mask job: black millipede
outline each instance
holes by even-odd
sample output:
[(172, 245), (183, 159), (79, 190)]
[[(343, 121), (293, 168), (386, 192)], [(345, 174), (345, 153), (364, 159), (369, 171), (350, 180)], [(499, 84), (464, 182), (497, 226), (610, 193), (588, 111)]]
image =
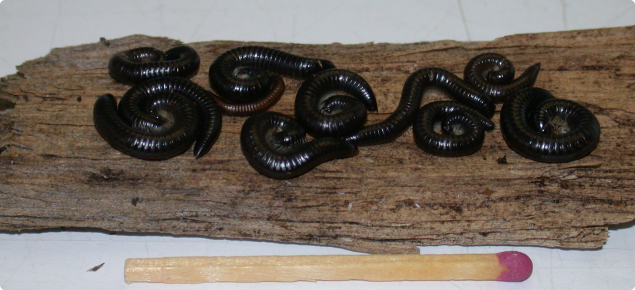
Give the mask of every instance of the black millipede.
[(514, 79), (515, 73), (515, 69), (512, 63), (505, 56), (495, 53), (483, 53), (472, 58), (467, 64), (464, 70), (464, 80), (474, 86), (490, 98), (496, 103), (502, 103), (511, 94), (520, 89), (533, 86), (540, 70), (540, 63), (535, 64), (526, 69), (524, 73), (516, 79)]
[(305, 129), (292, 117), (274, 112), (260, 112), (248, 118), (242, 128), (240, 138), (242, 152), (249, 163), (256, 171), (268, 177), (276, 179), (287, 179), (299, 176), (319, 165), (333, 159), (350, 157), (357, 154), (357, 148), (352, 144), (339, 138), (327, 137), (317, 138), (307, 143)]
[(200, 65), (200, 58), (197, 52), (192, 48), (188, 46), (177, 46), (165, 52), (151, 47), (145, 47), (137, 48), (120, 52), (111, 57), (108, 67), (110, 75), (115, 79), (123, 83), (134, 85), (150, 79), (161, 77), (176, 77), (189, 78), (196, 74)]
[[(437, 101), (425, 105), (418, 111), (413, 124), (413, 134), (416, 145), (426, 152), (437, 156), (452, 157), (464, 156), (472, 154), (476, 152), (481, 148), (484, 141), (485, 131), (493, 129), (495, 125), (488, 118), (478, 111), (472, 108), (453, 101)], [(435, 131), (435, 126), (438, 121), (440, 124), (440, 132)]]
[(509, 147), (521, 155), (535, 161), (550, 163), (558, 163), (574, 161), (587, 155), (595, 149), (600, 140), (600, 125), (595, 115), (582, 105), (572, 101), (555, 98), (549, 91), (538, 88), (527, 88), (510, 95), (503, 105), (500, 116), (501, 128), (504, 138)]
[(401, 135), (413, 122), (416, 112), (419, 108), (426, 88), (434, 85), (443, 89), (455, 100), (476, 109), (486, 116), (491, 117), (494, 113), (495, 105), (489, 97), (485, 96), (470, 85), (455, 75), (448, 71), (440, 68), (429, 67), (418, 70), (409, 76), (404, 85), (400, 101), (396, 110), (384, 121), (366, 126), (344, 138), (358, 146), (362, 146), (386, 143), (395, 139)]
[(196, 84), (186, 79), (173, 77), (151, 79), (133, 87), (125, 93), (117, 106), (115, 99), (112, 95), (103, 95), (96, 101), (93, 111), (94, 124), (98, 132), (111, 146), (125, 154), (138, 158), (150, 160), (161, 160), (173, 157), (182, 153), (195, 141), (194, 156), (198, 158), (207, 153), (215, 142), (219, 135), (221, 127), (221, 113), (219, 108), (209, 92)]
[(312, 75), (303, 82), (297, 93), (295, 103), (295, 117), (312, 136), (342, 137), (362, 127), (367, 120), (367, 110), (376, 111), (377, 105), (374, 93), (370, 85), (360, 76), (352, 71), (334, 68), (321, 71)]
[(253, 102), (239, 103), (229, 101), (219, 96), (214, 95), (216, 100), (224, 115), (235, 116), (248, 116), (258, 112), (265, 111), (277, 103), (282, 96), (285, 90), (285, 84), (281, 77), (275, 75), (271, 75), (272, 85), (270, 90), (266, 92), (264, 97)]
[(221, 97), (236, 102), (250, 102), (260, 98), (271, 88), (271, 73), (299, 79), (305, 79), (315, 72), (325, 69), (334, 67), (333, 63), (327, 60), (310, 58), (299, 56), (271, 48), (256, 46), (245, 46), (232, 49), (222, 54), (214, 60), (209, 69), (209, 80), (211, 88)]

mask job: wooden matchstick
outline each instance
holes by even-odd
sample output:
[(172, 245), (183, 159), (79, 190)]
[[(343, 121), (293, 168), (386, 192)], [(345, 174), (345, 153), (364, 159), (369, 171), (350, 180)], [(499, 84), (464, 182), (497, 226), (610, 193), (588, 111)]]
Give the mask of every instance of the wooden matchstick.
[(518, 282), (526, 279), (532, 274), (533, 264), (529, 257), (521, 252), (510, 251), (493, 254), (422, 255), (350, 255), (304, 256), (261, 256), (227, 257), (180, 257), (143, 259), (139, 258), (127, 259), (125, 263), (125, 279), (126, 283), (141, 282), (178, 283), (233, 282), (270, 282), (362, 280), (369, 281), (412, 281), (441, 280), (491, 280), (511, 282)]

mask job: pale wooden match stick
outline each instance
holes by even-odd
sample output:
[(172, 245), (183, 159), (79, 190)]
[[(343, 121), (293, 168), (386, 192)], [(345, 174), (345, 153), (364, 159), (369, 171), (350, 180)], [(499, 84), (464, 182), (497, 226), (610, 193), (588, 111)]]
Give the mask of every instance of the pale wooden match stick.
[(125, 283), (142, 282), (173, 283), (238, 282), (282, 282), (305, 281), (333, 281), (354, 280), (377, 281), (476, 280), (491, 280), (517, 282), (527, 279), (532, 274), (533, 264), (529, 257), (521, 252), (510, 251), (493, 254), (420, 255), (358, 255), (314, 256), (269, 256), (203, 257), (139, 258), (127, 259), (125, 263)]

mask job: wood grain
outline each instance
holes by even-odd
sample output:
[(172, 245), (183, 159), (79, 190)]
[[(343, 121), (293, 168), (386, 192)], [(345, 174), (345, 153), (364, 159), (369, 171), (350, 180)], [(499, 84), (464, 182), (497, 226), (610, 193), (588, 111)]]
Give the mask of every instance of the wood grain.
[[(332, 246), (373, 253), (418, 253), (416, 245), (528, 245), (568, 248), (600, 248), (607, 239), (607, 225), (635, 220), (634, 141), (635, 129), (635, 31), (634, 27), (507, 36), (490, 42), (437, 41), (408, 44), (310, 45), (275, 43), (249, 43), (277, 48), (296, 54), (330, 59), (339, 67), (359, 72), (373, 87), (378, 97), (379, 112), (369, 115), (369, 124), (383, 120), (396, 108), (404, 82), (411, 72), (426, 66), (439, 66), (462, 76), (463, 67), (471, 57), (483, 52), (496, 52), (507, 56), (520, 72), (537, 61), (543, 64), (536, 85), (551, 91), (555, 96), (580, 102), (595, 112), (603, 130), (599, 147), (588, 157), (567, 164), (542, 164), (520, 157), (507, 147), (498, 128), (487, 135), (483, 149), (470, 157), (444, 158), (427, 155), (415, 145), (410, 130), (390, 144), (360, 148), (359, 156), (329, 162), (298, 178), (282, 181), (265, 178), (249, 166), (239, 148), (239, 131), (246, 117), (223, 117), (223, 133), (209, 154), (197, 160), (189, 153), (163, 162), (135, 160), (112, 149), (97, 133), (92, 124), (92, 107), (98, 95), (110, 93), (120, 97), (129, 87), (109, 78), (106, 61), (116, 52), (140, 46), (153, 46), (164, 50), (181, 43), (174, 40), (137, 35), (91, 44), (54, 49), (47, 56), (19, 65), (19, 73), (2, 78), (0, 85), (0, 230), (13, 231), (60, 228), (90, 228), (118, 232), (186, 235)], [(209, 65), (222, 52), (248, 43), (214, 41), (188, 44), (200, 52), (202, 67), (193, 80), (208, 89), (207, 72)], [(272, 110), (292, 115), (294, 97), (301, 82), (287, 79), (287, 92)]]

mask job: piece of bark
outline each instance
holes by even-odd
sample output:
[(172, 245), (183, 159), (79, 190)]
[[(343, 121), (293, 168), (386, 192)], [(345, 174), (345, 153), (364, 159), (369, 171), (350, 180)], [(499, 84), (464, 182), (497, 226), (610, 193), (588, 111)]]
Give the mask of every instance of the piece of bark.
[[(487, 134), (483, 148), (474, 155), (458, 158), (440, 158), (423, 153), (414, 143), (410, 129), (393, 143), (360, 148), (357, 156), (325, 163), (299, 178), (281, 181), (264, 177), (250, 167), (239, 149), (239, 132), (246, 117), (223, 117), (222, 135), (210, 152), (198, 160), (189, 152), (167, 161), (153, 162), (131, 158), (110, 147), (97, 133), (92, 122), (92, 107), (98, 95), (109, 93), (120, 96), (129, 88), (108, 76), (107, 61), (116, 52), (145, 45), (166, 49), (181, 43), (174, 40), (137, 35), (80, 46), (54, 49), (48, 56), (19, 65), (19, 74), (4, 77), (0, 83), (0, 230), (9, 231), (80, 227), (119, 232), (188, 235), (334, 246), (358, 251), (376, 253), (417, 253), (416, 245), (528, 245), (568, 248), (600, 248), (607, 239), (607, 225), (635, 220), (634, 142), (635, 130), (635, 28), (620, 28), (507, 36), (490, 42), (466, 42), (446, 41), (406, 44), (312, 45), (213, 41), (189, 44), (201, 55), (201, 68), (193, 80), (209, 90), (207, 75), (210, 63), (224, 51), (245, 44), (269, 46), (295, 54), (332, 60), (336, 66), (358, 72), (371, 84), (378, 98), (379, 112), (370, 114), (368, 124), (385, 119), (397, 106), (404, 81), (413, 71), (426, 66), (442, 67), (460, 75), (469, 58), (486, 51), (506, 55), (520, 72), (537, 61), (543, 64), (535, 86), (549, 90), (557, 97), (579, 102), (595, 113), (603, 129), (599, 148), (581, 160), (562, 164), (542, 164), (521, 157), (508, 148), (498, 128)], [(287, 92), (271, 110), (292, 115), (294, 98), (301, 81), (287, 79)]]

